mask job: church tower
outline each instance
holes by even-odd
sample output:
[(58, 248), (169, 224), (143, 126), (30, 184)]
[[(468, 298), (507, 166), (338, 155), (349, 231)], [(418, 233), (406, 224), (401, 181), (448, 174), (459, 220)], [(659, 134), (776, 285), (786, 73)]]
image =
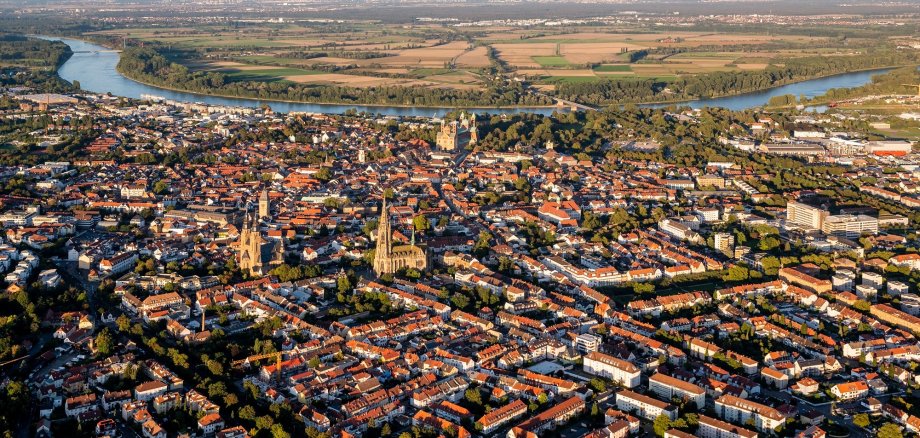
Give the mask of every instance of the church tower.
[(386, 202), (386, 197), (383, 197), (382, 209), (377, 228), (377, 237), (374, 262), (374, 271), (379, 274), (387, 271), (386, 266), (390, 258), (391, 244), (391, 231)]
[(402, 269), (412, 268), (422, 271), (427, 268), (427, 254), (423, 248), (416, 245), (414, 233), (410, 244), (394, 246), (392, 240), (392, 229), (390, 224), (386, 202), (384, 198), (377, 230), (377, 237), (373, 268), (378, 276), (385, 274), (393, 274)]
[(240, 235), (238, 246), (238, 264), (241, 270), (247, 271), (253, 276), (264, 275), (273, 268), (284, 263), (284, 250), (283, 241), (270, 242), (264, 239), (259, 228), (259, 221), (255, 214), (247, 212)]
[(270, 218), (270, 204), (268, 190), (264, 188), (259, 198), (258, 209), (258, 213), (259, 219), (263, 219)]

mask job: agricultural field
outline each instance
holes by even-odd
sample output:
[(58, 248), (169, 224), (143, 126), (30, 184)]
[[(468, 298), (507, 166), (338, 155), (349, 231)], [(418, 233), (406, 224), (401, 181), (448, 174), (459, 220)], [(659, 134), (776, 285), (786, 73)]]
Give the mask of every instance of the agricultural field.
[(551, 91), (557, 84), (611, 80), (636, 80), (652, 78), (663, 80), (721, 71), (755, 71), (782, 64), (782, 59), (802, 56), (859, 54), (858, 50), (833, 45), (830, 38), (789, 35), (767, 35), (676, 31), (643, 33), (629, 28), (605, 30), (590, 26), (564, 28), (526, 28), (500, 27), (456, 29), (439, 25), (387, 25), (365, 22), (290, 24), (258, 24), (196, 28), (143, 28), (96, 32), (90, 36), (128, 39), (133, 42), (152, 43), (176, 53), (175, 58), (193, 70), (222, 72), (232, 81), (288, 81), (306, 84), (329, 84), (365, 87), (400, 85), (416, 87), (442, 87), (469, 90), (484, 87), (493, 69), (499, 66), (514, 77), (523, 78), (542, 90)]

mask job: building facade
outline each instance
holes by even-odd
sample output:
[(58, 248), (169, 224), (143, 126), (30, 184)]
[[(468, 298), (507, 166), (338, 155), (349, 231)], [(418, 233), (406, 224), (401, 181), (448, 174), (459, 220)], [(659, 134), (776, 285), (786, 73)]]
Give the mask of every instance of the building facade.
[(715, 401), (715, 412), (724, 420), (730, 422), (744, 424), (750, 419), (753, 419), (753, 423), (757, 430), (762, 431), (773, 431), (784, 424), (786, 419), (779, 411), (771, 407), (730, 395), (724, 395)]
[(879, 222), (877, 218), (865, 215), (833, 215), (826, 218), (822, 226), (822, 230), (825, 234), (830, 235), (847, 238), (858, 238), (864, 233), (877, 234), (879, 229)]
[(451, 151), (464, 148), (469, 145), (474, 145), (478, 140), (478, 134), (476, 124), (476, 118), (475, 114), (468, 117), (464, 112), (461, 116), (459, 121), (455, 121), (448, 123), (443, 123), (437, 136), (437, 145), (439, 149), (444, 150)]
[(624, 412), (633, 413), (648, 420), (653, 420), (660, 415), (665, 415), (672, 421), (677, 418), (678, 411), (677, 407), (663, 401), (627, 390), (624, 390), (617, 393), (616, 398), (616, 408)]
[(657, 373), (649, 378), (649, 390), (653, 392), (660, 398), (665, 400), (669, 400), (675, 397), (694, 402), (699, 410), (705, 407), (706, 394), (705, 390), (698, 386), (661, 373)]
[(253, 276), (262, 276), (272, 269), (284, 263), (282, 240), (267, 242), (263, 238), (258, 227), (258, 221), (248, 214), (239, 237), (238, 263), (241, 270), (247, 271)]
[(821, 230), (825, 220), (830, 213), (825, 210), (810, 206), (806, 204), (790, 200), (787, 204), (787, 223), (796, 225), (811, 230)]
[(610, 379), (623, 386), (629, 388), (633, 388), (639, 385), (641, 381), (641, 373), (638, 367), (627, 361), (623, 360), (595, 351), (584, 356), (583, 363), (583, 368), (586, 373), (603, 377)]

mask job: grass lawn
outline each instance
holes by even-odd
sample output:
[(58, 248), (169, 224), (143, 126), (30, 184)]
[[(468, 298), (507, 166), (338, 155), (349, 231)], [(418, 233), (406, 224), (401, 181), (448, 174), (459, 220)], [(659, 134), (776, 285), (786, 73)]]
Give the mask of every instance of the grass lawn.
[(631, 72), (632, 70), (630, 66), (628, 65), (604, 64), (606, 65), (601, 65), (594, 68), (594, 71), (599, 72)]
[(569, 66), (570, 64), (566, 59), (560, 56), (532, 56), (531, 58), (540, 65), (544, 67), (552, 67)]

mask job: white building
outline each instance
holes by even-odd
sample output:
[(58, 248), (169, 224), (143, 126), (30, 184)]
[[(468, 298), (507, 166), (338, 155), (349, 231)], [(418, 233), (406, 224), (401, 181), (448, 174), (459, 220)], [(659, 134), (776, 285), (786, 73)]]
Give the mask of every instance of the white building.
[(700, 414), (699, 419), (697, 435), (700, 438), (755, 438), (758, 436), (757, 432), (738, 426), (710, 417)]
[(909, 285), (905, 283), (898, 281), (889, 281), (887, 285), (887, 290), (889, 294), (894, 295), (900, 295), (909, 292)]
[(584, 353), (596, 352), (601, 344), (602, 339), (598, 336), (587, 333), (578, 335), (575, 341), (577, 351)]
[(833, 290), (838, 291), (852, 291), (855, 285), (852, 277), (838, 272), (831, 278)]
[(632, 363), (595, 351), (584, 355), (583, 370), (589, 374), (596, 375), (610, 379), (627, 388), (633, 388), (639, 385), (641, 381), (641, 370)]
[(727, 255), (732, 255), (734, 252), (734, 247), (735, 239), (733, 234), (723, 232), (713, 233), (714, 245), (715, 249)]
[(657, 373), (649, 378), (649, 390), (657, 395), (659, 399), (669, 400), (676, 397), (696, 403), (698, 409), (702, 410), (705, 406), (705, 390), (697, 385), (660, 373)]
[(663, 232), (678, 239), (693, 242), (697, 242), (701, 241), (700, 235), (692, 230), (691, 227), (674, 219), (663, 219), (658, 224), (658, 228)]
[(857, 238), (865, 233), (872, 234), (877, 234), (879, 226), (877, 218), (865, 215), (835, 215), (826, 217), (821, 228), (825, 234), (848, 238)]
[(724, 420), (736, 423), (746, 423), (749, 419), (753, 419), (754, 425), (757, 430), (764, 431), (772, 431), (784, 424), (786, 419), (779, 411), (771, 407), (730, 395), (724, 395), (715, 401), (715, 412)]
[(787, 216), (786, 220), (788, 224), (792, 224), (804, 228), (814, 230), (821, 230), (825, 220), (829, 214), (827, 211), (798, 202), (790, 200), (787, 204)]
[(672, 421), (677, 418), (678, 411), (677, 407), (670, 404), (645, 395), (639, 394), (628, 390), (624, 390), (616, 393), (616, 403), (617, 409), (627, 413), (631, 413), (648, 420), (653, 420), (660, 415), (665, 415)]

